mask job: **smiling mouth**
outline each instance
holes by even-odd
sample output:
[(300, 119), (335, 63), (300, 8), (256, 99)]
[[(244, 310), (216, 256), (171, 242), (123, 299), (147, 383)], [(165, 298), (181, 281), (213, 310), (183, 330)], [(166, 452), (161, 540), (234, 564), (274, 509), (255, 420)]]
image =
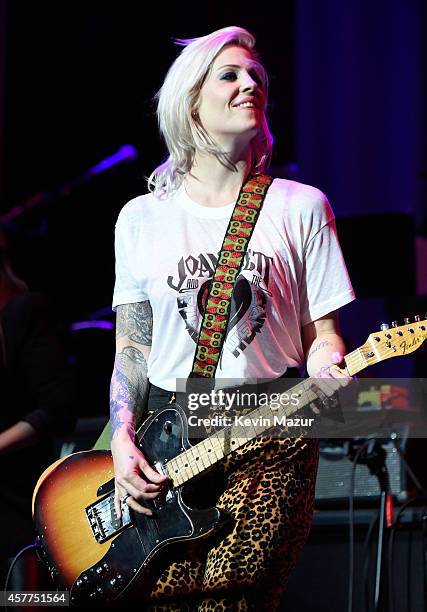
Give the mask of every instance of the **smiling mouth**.
[(232, 108), (241, 109), (248, 109), (259, 110), (258, 106), (257, 106), (253, 103), (247, 102), (235, 106)]

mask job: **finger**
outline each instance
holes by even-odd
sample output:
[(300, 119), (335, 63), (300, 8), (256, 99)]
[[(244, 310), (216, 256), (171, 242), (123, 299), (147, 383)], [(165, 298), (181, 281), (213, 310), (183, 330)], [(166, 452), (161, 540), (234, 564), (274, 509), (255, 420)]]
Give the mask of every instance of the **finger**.
[(144, 514), (148, 516), (152, 516), (153, 514), (152, 510), (138, 503), (133, 497), (129, 497), (126, 501), (126, 502), (130, 508), (131, 508), (135, 511), (141, 514)]
[(329, 376), (328, 369), (327, 367), (324, 367), (314, 374), (314, 377), (317, 378), (325, 378)]
[(333, 364), (338, 364), (342, 362), (344, 358), (344, 356), (339, 352), (333, 352), (331, 356), (331, 360)]
[(125, 483), (127, 493), (135, 499), (139, 499), (145, 492), (145, 488), (147, 484), (144, 480), (136, 475), (121, 482)]
[(333, 378), (339, 381), (341, 387), (345, 387), (347, 385), (352, 381), (352, 377), (348, 375), (349, 374), (334, 365), (330, 369), (330, 373)]
[(151, 483), (147, 483), (145, 490), (147, 492), (161, 492), (163, 488), (163, 486)]
[(141, 470), (147, 478), (149, 480), (153, 483), (157, 483), (159, 484), (164, 482), (168, 479), (168, 475), (160, 474), (155, 470), (145, 461), (141, 461), (139, 466)]
[(121, 509), (121, 498), (125, 496), (127, 493), (125, 489), (119, 485), (116, 480), (115, 490), (114, 501), (115, 510), (117, 518), (119, 518), (120, 519), (122, 514)]
[(156, 498), (159, 496), (160, 492), (143, 492), (141, 493), (140, 493), (139, 497), (135, 498), (138, 500), (140, 499), (147, 500), (151, 500)]
[(162, 488), (163, 483), (157, 484), (146, 481), (149, 480), (143, 478), (135, 472), (128, 476), (125, 483), (130, 483), (134, 488), (135, 491), (143, 492), (146, 491), (148, 486), (150, 491), (156, 491), (160, 492)]
[[(131, 478), (126, 480), (126, 488), (131, 497), (136, 500), (143, 499), (154, 499), (159, 495), (161, 491), (161, 486), (150, 483), (145, 482), (144, 480), (136, 475), (133, 475), (133, 482)], [(137, 478), (138, 486), (134, 485), (135, 480)]]
[(330, 376), (334, 378), (344, 378), (349, 379), (350, 377), (344, 372), (338, 368), (333, 367), (330, 371)]
[(121, 508), (120, 499), (117, 493), (115, 493), (114, 501), (115, 513), (118, 519), (121, 519)]

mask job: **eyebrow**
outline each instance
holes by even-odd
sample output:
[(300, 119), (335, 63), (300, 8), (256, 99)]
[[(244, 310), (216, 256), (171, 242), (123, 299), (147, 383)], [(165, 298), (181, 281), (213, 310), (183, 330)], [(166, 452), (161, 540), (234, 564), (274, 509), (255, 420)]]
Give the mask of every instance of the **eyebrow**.
[[(216, 70), (218, 71), (224, 68), (237, 68), (239, 69), (243, 67), (240, 65), (227, 64), (220, 67)], [(251, 69), (258, 69), (258, 71), (261, 67), (260, 63), (254, 62), (249, 65), (250, 70)]]

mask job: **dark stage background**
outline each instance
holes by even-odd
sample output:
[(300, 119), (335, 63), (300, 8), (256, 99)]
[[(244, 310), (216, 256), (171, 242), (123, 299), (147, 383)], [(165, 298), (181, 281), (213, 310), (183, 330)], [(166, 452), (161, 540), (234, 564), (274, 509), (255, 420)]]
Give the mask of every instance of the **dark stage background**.
[[(91, 446), (108, 414), (108, 392), (114, 352), (114, 318), (110, 308), (114, 279), (114, 225), (121, 207), (131, 198), (146, 191), (145, 179), (166, 154), (157, 130), (153, 98), (178, 50), (171, 39), (196, 37), (229, 25), (241, 25), (254, 33), (271, 81), (269, 119), (276, 142), (271, 174), (316, 185), (327, 194), (335, 211), (341, 243), (358, 300), (342, 310), (342, 329), (349, 351), (357, 347), (383, 322), (427, 312), (427, 71), (426, 2), (422, 0), (345, 0), (286, 0), (273, 4), (246, 0), (207, 2), (76, 1), (72, 2), (0, 0), (0, 218), (24, 202), (38, 204), (7, 224), (14, 266), (32, 289), (43, 291), (52, 298), (62, 319), (68, 354), (77, 379), (79, 427), (69, 439), (57, 442), (67, 452)], [(317, 515), (311, 537), (289, 586), (283, 610), (345, 610), (347, 604), (348, 548), (347, 516), (332, 518), (325, 528)], [(402, 605), (395, 612), (422, 610), (425, 516), (421, 533), (418, 520), (397, 540), (395, 593)], [(426, 348), (409, 357), (393, 359), (370, 369), (370, 376), (387, 377), (426, 376)], [(123, 145), (132, 145), (138, 154), (135, 160), (113, 166), (88, 180), (74, 181), (90, 168), (116, 153)], [(367, 525), (364, 517), (356, 516), (356, 568), (361, 569), (366, 552), (363, 542)], [(425, 485), (426, 446), (424, 440), (419, 439), (413, 467)], [(363, 590), (358, 579), (355, 593), (356, 609), (362, 609)], [(414, 540), (414, 550), (406, 542)]]
[[(199, 36), (229, 24), (241, 25), (253, 32), (271, 79), (269, 118), (276, 141), (271, 173), (316, 185), (327, 194), (336, 213), (341, 242), (359, 301), (342, 310), (343, 331), (350, 349), (356, 347), (385, 320), (400, 319), (426, 308), (424, 295), (416, 295), (426, 268), (420, 259), (416, 276), (416, 235), (421, 246), (426, 244), (425, 203), (427, 198), (426, 87), (426, 42), (422, 34), (426, 7), (420, 0), (383, 2), (283, 1), (273, 8), (251, 1), (210, 3), (188, 2), (161, 4), (124, 1), (117, 3), (89, 2), (55, 3), (0, 0), (1, 81), (3, 94), (0, 100), (1, 162), (0, 216), (33, 197), (43, 202), (8, 225), (15, 267), (34, 289), (44, 290), (55, 301), (67, 331), (73, 323), (95, 318), (113, 322), (110, 307), (114, 278), (113, 231), (118, 212), (127, 200), (146, 191), (145, 178), (166, 154), (157, 132), (153, 98), (178, 50), (172, 38)], [(78, 408), (80, 416), (108, 413), (108, 380), (112, 363), (114, 332), (108, 327), (68, 332), (70, 359), (75, 363), (84, 398)], [(59, 189), (128, 143), (139, 153), (135, 160), (118, 165), (70, 189)], [(377, 376), (422, 374), (425, 365), (419, 350), (416, 357), (391, 360)]]

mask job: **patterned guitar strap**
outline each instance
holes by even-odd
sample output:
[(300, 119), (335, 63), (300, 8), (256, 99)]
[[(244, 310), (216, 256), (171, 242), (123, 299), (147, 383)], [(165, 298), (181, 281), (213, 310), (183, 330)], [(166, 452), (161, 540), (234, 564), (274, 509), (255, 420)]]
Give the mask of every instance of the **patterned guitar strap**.
[[(241, 189), (228, 225), (217, 262), (207, 300), (194, 357), (192, 369), (187, 382), (187, 390), (203, 389), (204, 392), (214, 389), (215, 381), (215, 374), (223, 348), (231, 309), (232, 296), (236, 281), (242, 266), (248, 245), (273, 178), (265, 174), (256, 174), (249, 178)], [(199, 385), (192, 379), (196, 378), (211, 379)]]

